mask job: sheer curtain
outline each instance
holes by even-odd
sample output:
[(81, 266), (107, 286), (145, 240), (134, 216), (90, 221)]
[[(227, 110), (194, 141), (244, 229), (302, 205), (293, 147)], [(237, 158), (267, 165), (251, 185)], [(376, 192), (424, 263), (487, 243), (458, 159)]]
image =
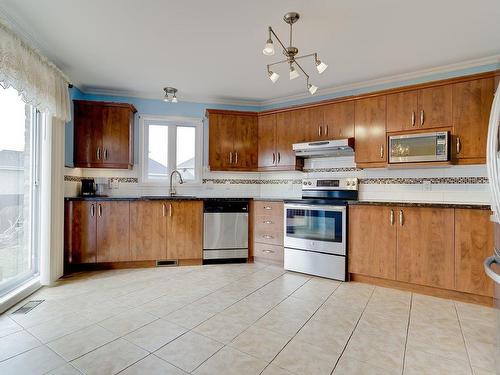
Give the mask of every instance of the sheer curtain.
[(19, 92), (25, 102), (35, 107), (44, 114), (44, 124), (42, 140), (41, 200), (41, 247), (40, 281), (42, 285), (49, 285), (63, 275), (63, 237), (64, 215), (63, 209), (64, 199), (63, 173), (64, 153), (64, 124), (70, 120), (71, 110), (68, 88), (68, 78), (53, 64), (31, 46), (19, 37), (0, 18), (0, 85), (6, 88), (11, 86)]

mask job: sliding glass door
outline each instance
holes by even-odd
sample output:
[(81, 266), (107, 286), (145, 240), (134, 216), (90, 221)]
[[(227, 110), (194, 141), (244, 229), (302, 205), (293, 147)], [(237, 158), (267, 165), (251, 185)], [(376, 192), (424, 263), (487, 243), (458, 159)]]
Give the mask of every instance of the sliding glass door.
[(30, 279), (37, 276), (39, 271), (39, 198), (38, 166), (40, 150), (40, 127), (41, 115), (34, 109), (24, 103), (13, 88), (6, 89), (0, 88), (0, 298)]

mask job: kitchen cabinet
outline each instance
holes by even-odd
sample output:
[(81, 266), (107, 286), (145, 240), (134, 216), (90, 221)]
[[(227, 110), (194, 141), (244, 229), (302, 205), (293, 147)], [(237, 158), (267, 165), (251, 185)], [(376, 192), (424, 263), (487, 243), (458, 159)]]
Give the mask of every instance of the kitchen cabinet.
[(386, 138), (386, 96), (377, 96), (358, 100), (355, 103), (355, 160), (358, 167), (378, 167), (385, 166), (387, 161)]
[(290, 136), (291, 143), (300, 143), (309, 141), (309, 137), (311, 125), (310, 126), (311, 116), (311, 112), (309, 108), (299, 109), (290, 111), (290, 125), (287, 131), (291, 133)]
[(133, 164), (133, 130), (135, 107), (125, 103), (114, 103), (74, 100), (74, 167), (91, 168), (104, 168), (131, 169)]
[(306, 141), (315, 141), (340, 139), (354, 137), (354, 101), (343, 102), (313, 107), (310, 108), (309, 118), (308, 135)]
[(252, 204), (252, 217), (250, 221), (252, 227), (250, 231), (253, 235), (253, 255), (256, 262), (261, 261), (275, 263), (283, 265), (283, 258), (284, 254), (283, 245), (284, 223), (284, 209), (283, 202), (267, 201), (255, 200)]
[(417, 117), (418, 115), (418, 90), (413, 90), (387, 95), (387, 132), (393, 132), (407, 130), (413, 130), (418, 129)]
[(99, 201), (96, 203), (97, 209), (97, 229), (96, 233), (97, 241), (97, 256), (96, 260), (98, 263), (107, 262), (113, 262), (128, 261), (131, 259), (129, 238), (129, 229), (130, 203), (127, 201)]
[(306, 130), (307, 132), (305, 139), (306, 142), (312, 142), (316, 141), (325, 140), (328, 138), (328, 133), (329, 131), (328, 126), (325, 125), (324, 120), (324, 106), (316, 106), (309, 108), (308, 112), (308, 122)]
[(92, 201), (75, 201), (67, 201), (65, 205), (64, 236), (65, 262), (71, 264), (96, 263), (97, 246), (96, 229), (97, 222), (96, 213), (97, 213), (96, 202)]
[(395, 280), (396, 278), (397, 225), (396, 224), (394, 207), (378, 206), (349, 206), (349, 237), (348, 268), (350, 273), (353, 273)]
[(203, 201), (193, 201), (189, 200), (183, 201), (177, 201), (173, 200), (167, 202), (168, 217), (167, 220), (167, 259), (187, 260), (202, 259), (203, 218)]
[(291, 117), (290, 112), (283, 112), (283, 113), (263, 115), (259, 116), (258, 121), (258, 166), (259, 170), (300, 170), (303, 166), (303, 160), (296, 158), (293, 151), (294, 135), (295, 131), (291, 130)]
[(491, 108), (494, 94), (494, 78), (481, 79), (457, 83), (452, 85), (453, 107), (453, 130), (454, 138), (451, 147), (454, 158), (458, 163), (469, 164), (474, 164), (485, 163), (486, 159), (486, 146), (489, 118)]
[(454, 210), (450, 208), (399, 207), (398, 212), (397, 269), (397, 280), (416, 284), (448, 289), (454, 289)]
[(258, 163), (258, 134), (257, 113), (253, 112), (245, 112), (214, 110), (209, 109), (207, 114), (209, 125), (209, 165), (211, 170), (218, 171), (230, 170), (247, 171), (251, 171), (256, 170)]
[(167, 259), (167, 201), (134, 201), (130, 202), (130, 248), (132, 261), (149, 260), (158, 260)]
[(492, 250), (494, 247), (494, 225), (490, 220), (491, 211), (487, 210), (467, 209), (455, 209), (455, 285), (457, 290), (464, 292), (487, 296), (493, 296), (494, 285), (492, 280), (486, 276), (483, 266), (484, 259), (492, 254)]

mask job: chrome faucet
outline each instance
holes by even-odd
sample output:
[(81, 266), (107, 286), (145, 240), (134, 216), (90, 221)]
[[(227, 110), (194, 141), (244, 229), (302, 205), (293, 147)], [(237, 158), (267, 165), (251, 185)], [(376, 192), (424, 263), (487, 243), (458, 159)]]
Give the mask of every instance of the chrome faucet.
[(179, 184), (183, 184), (184, 180), (183, 182), (182, 176), (178, 170), (173, 170), (170, 175), (170, 185), (169, 192), (170, 196), (172, 196), (176, 195), (176, 191), (174, 186), (173, 183), (173, 178), (174, 174), (177, 174), (179, 178)]

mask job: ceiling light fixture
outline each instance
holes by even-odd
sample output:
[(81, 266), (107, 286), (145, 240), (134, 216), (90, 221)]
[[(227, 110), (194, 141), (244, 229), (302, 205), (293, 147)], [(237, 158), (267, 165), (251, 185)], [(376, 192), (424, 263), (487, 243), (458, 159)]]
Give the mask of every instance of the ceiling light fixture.
[(286, 23), (290, 25), (289, 40), (289, 47), (285, 46), (273, 30), (271, 26), (268, 27), (268, 32), (269, 34), (268, 39), (263, 50), (263, 54), (269, 56), (274, 55), (275, 51), (272, 37), (274, 36), (281, 46), (286, 59), (273, 63), (267, 65), (268, 76), (274, 84), (278, 80), (279, 76), (278, 74), (270, 70), (271, 66), (284, 63), (289, 63), (289, 72), (290, 80), (294, 79), (301, 76), (295, 66), (299, 68), (306, 78), (306, 85), (309, 92), (313, 95), (317, 90), (319, 88), (309, 83), (309, 75), (304, 70), (297, 60), (309, 57), (314, 57), (316, 68), (320, 74), (324, 72), (328, 66), (327, 64), (318, 59), (317, 53), (314, 53), (302, 56), (297, 56), (298, 52), (298, 49), (292, 45), (292, 29), (293, 25), (300, 17), (298, 13), (294, 12), (290, 12), (285, 14), (283, 18)]
[[(176, 88), (172, 87), (166, 87), (162, 89), (165, 91), (165, 95), (163, 99), (166, 103), (167, 102), (177, 103), (178, 101), (176, 94), (178, 90)], [(173, 97), (169, 97), (169, 94), (173, 95), (171, 96)]]

